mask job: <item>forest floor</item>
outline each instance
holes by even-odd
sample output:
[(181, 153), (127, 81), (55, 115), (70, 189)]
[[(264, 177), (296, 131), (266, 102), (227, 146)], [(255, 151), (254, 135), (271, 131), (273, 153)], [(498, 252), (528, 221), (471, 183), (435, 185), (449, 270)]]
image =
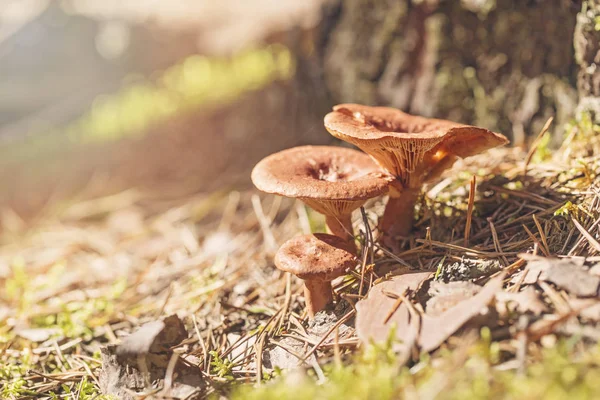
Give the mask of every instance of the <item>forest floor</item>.
[[(57, 399), (202, 398), (212, 395), (248, 399), (311, 398), (443, 398), (592, 398), (600, 388), (600, 328), (600, 270), (600, 192), (597, 176), (600, 171), (600, 130), (586, 120), (570, 128), (564, 147), (551, 153), (539, 140), (530, 159), (522, 150), (505, 148), (459, 162), (438, 183), (427, 188), (419, 204), (415, 230), (396, 255), (380, 249), (369, 234), (382, 207), (382, 201), (371, 202), (354, 218), (363, 261), (353, 272), (335, 282), (337, 309), (322, 312), (310, 323), (304, 310), (301, 281), (274, 268), (272, 259), (278, 245), (297, 234), (324, 230), (323, 218), (296, 201), (249, 191), (180, 196), (167, 201), (134, 189), (106, 197), (70, 204), (38, 221), (33, 229), (22, 230), (19, 218), (6, 209), (2, 214), (6, 229), (0, 247), (0, 397), (8, 399), (45, 398)], [(366, 315), (391, 315), (398, 309), (416, 316), (403, 325), (377, 327), (390, 339), (383, 344), (361, 343), (366, 328), (355, 323)], [(403, 277), (430, 270), (413, 290), (404, 290), (391, 300), (395, 308), (377, 308), (377, 284), (402, 284)], [(413, 321), (430, 322), (435, 329), (420, 329)]]

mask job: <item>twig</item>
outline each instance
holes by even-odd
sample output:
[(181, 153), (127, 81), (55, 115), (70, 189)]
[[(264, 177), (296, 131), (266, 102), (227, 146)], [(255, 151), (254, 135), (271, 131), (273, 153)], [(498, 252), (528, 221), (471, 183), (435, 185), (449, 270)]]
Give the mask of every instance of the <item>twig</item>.
[(534, 243), (538, 245), (538, 246), (542, 251), (546, 257), (549, 257), (550, 255), (547, 251), (546, 249), (534, 235), (527, 227), (527, 226), (523, 224), (522, 226), (528, 235)]
[(469, 239), (471, 228), (472, 216), (473, 212), (475, 195), (476, 185), (476, 177), (474, 174), (470, 183), (470, 187), (468, 203), (467, 212), (466, 222), (464, 236), (464, 247), (467, 247), (469, 243)]
[(302, 361), (305, 362), (318, 348), (328, 337), (333, 331), (335, 329), (336, 329), (342, 324), (348, 320), (355, 314), (355, 310), (352, 310), (343, 317), (332, 327), (327, 331), (316, 345), (309, 351), (303, 356)]
[(600, 252), (600, 243), (582, 226), (573, 216), (571, 219), (574, 224), (581, 234), (586, 238), (589, 243), (596, 251)]
[(505, 267), (509, 265), (509, 263), (506, 257), (505, 256), (500, 243), (497, 232), (491, 218), (487, 218), (492, 234), (495, 250), (499, 253)]
[[(262, 382), (262, 370), (263, 366), (262, 359), (262, 354), (265, 342), (267, 338), (267, 333), (265, 330), (255, 345), (256, 363), (256, 382), (259, 386)], [(266, 326), (265, 329), (266, 331)]]
[(252, 196), (251, 200), (254, 211), (262, 231), (266, 249), (273, 254), (277, 248), (277, 244), (273, 234), (270, 228), (270, 221), (268, 221), (264, 213), (259, 196), (255, 194)]
[(551, 254), (550, 249), (548, 245), (546, 237), (545, 232), (535, 214), (534, 214), (532, 218), (533, 218), (535, 224), (540, 234), (540, 237), (546, 251), (545, 252), (548, 256)]
[(391, 297), (395, 298), (396, 300), (392, 307), (386, 316), (384, 320), (384, 325), (387, 324), (393, 315), (398, 309), (402, 303), (402, 302), (406, 300), (405, 296), (408, 291), (407, 287), (401, 295), (389, 292), (384, 292), (385, 295)]
[(550, 126), (553, 121), (553, 117), (550, 117), (546, 122), (538, 135), (534, 141), (526, 157), (523, 171), (523, 175), (527, 175), (528, 170), (528, 166), (539, 145), (544, 134), (549, 130)]
[(362, 259), (361, 266), (361, 271), (359, 289), (358, 294), (362, 296), (366, 269), (367, 260), (370, 250), (372, 254), (371, 236), (369, 235), (370, 229), (368, 221), (364, 207), (360, 207), (361, 214), (365, 230)]
[(335, 332), (334, 339), (334, 359), (335, 365), (338, 369), (342, 367), (342, 363), (340, 350), (339, 339), (339, 327), (337, 327), (334, 332)]

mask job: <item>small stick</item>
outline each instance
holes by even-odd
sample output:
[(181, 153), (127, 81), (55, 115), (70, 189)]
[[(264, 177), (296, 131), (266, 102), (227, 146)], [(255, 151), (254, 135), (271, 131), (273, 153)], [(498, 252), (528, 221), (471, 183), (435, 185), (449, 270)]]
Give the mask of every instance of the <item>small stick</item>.
[(363, 250), (361, 263), (360, 280), (358, 295), (362, 296), (363, 289), (368, 255), (369, 243), (369, 237), (366, 231), (366, 226), (368, 226), (368, 222), (366, 219), (366, 215), (363, 207), (360, 207), (361, 213), (365, 227), (364, 241), (362, 251)]
[(173, 378), (175, 370), (176, 365), (179, 359), (179, 355), (177, 353), (173, 352), (169, 360), (165, 374), (163, 392), (165, 395), (169, 395), (173, 384)]
[(476, 177), (474, 174), (470, 183), (469, 199), (468, 200), (467, 216), (464, 237), (464, 247), (468, 247), (472, 220), (472, 216), (474, 205), (475, 194), (476, 186)]
[(390, 297), (397, 299), (396, 300), (394, 304), (386, 316), (384, 320), (384, 325), (387, 324), (393, 315), (398, 309), (402, 303), (406, 298), (405, 296), (409, 289), (405, 289), (403, 293), (400, 295), (398, 295), (394, 293), (389, 292), (383, 293)]
[(291, 302), (291, 274), (286, 272), (285, 275), (286, 281), (285, 296), (283, 308), (278, 322), (277, 325), (277, 330), (279, 330), (283, 324), (284, 322), (287, 311)]
[(587, 240), (592, 247), (597, 251), (600, 252), (600, 243), (582, 226), (576, 219), (572, 217), (571, 219), (576, 227), (580, 232)]
[(328, 337), (330, 334), (342, 324), (346, 322), (348, 320), (355, 314), (355, 310), (352, 310), (338, 321), (335, 325), (326, 332), (316, 345), (303, 356), (302, 361), (305, 362), (318, 348)]
[[(412, 266), (398, 256), (381, 246), (376, 243), (372, 243), (374, 247), (381, 251), (387, 256), (388, 256), (402, 265), (408, 268), (412, 268), (410, 267)], [(406, 253), (410, 252), (415, 249), (413, 249), (410, 250), (403, 253)], [(412, 252), (418, 253), (418, 250)], [(419, 241), (418, 239), (417, 242)]]
[(534, 213), (533, 218), (534, 222), (540, 234), (541, 239), (544, 246), (546, 250), (545, 252), (548, 256), (550, 255), (550, 251), (544, 230), (541, 225), (535, 214)]
[(251, 199), (252, 205), (258, 221), (262, 231), (265, 244), (266, 247), (269, 252), (275, 252), (277, 248), (276, 241), (272, 232), (270, 228), (270, 223), (264, 213), (259, 196), (255, 194)]
[(268, 333), (265, 325), (265, 331), (260, 337), (255, 345), (256, 365), (256, 384), (261, 386), (262, 380), (262, 369), (263, 371), (262, 355), (265, 342), (267, 338)]
[(553, 117), (550, 117), (546, 122), (542, 129), (534, 141), (526, 157), (524, 166), (523, 175), (527, 175), (528, 166), (540, 143), (542, 138), (549, 129), (551, 124), (553, 121)]
[(430, 244), (436, 247), (444, 248), (452, 250), (461, 251), (468, 255), (474, 255), (482, 257), (492, 258), (504, 255), (515, 255), (519, 252), (488, 252), (475, 249), (471, 249), (449, 243), (446, 243), (433, 240), (429, 241), (426, 241), (422, 239), (416, 239), (416, 243)]
[(225, 206), (217, 231), (222, 231), (229, 230), (230, 227), (235, 218), (235, 214), (237, 210), (240, 200), (240, 192), (236, 191), (229, 192), (228, 200)]
[(500, 243), (497, 232), (491, 218), (488, 218), (488, 220), (492, 234), (492, 235), (494, 246), (497, 252), (502, 260), (505, 267), (509, 265), (509, 263), (506, 257), (505, 256)]
[(534, 235), (527, 227), (525, 224), (522, 225), (528, 235), (532, 240), (535, 244), (537, 244), (546, 257), (548, 257), (550, 256), (548, 252), (547, 252), (545, 248), (540, 242)]
[(339, 339), (339, 327), (337, 327), (334, 332), (335, 333), (334, 340), (334, 356), (335, 364), (337, 368), (341, 368), (342, 367), (342, 363), (340, 350)]
[(432, 238), (431, 237), (431, 229), (432, 228), (428, 227), (426, 229), (426, 235), (425, 240), (429, 242), (429, 250), (433, 251), (433, 247), (430, 242), (431, 242)]

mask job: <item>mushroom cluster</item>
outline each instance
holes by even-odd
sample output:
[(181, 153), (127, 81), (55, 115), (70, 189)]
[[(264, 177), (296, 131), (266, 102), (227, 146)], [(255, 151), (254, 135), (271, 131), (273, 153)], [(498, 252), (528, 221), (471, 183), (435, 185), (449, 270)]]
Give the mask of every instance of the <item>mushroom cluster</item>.
[(357, 147), (363, 151), (331, 146), (303, 146), (285, 150), (268, 156), (256, 165), (251, 176), (256, 187), (265, 192), (299, 199), (326, 217), (326, 224), (330, 234), (314, 234), (291, 239), (280, 248), (275, 258), (275, 264), (279, 269), (293, 273), (305, 281), (305, 296), (310, 318), (332, 300), (330, 281), (356, 265), (356, 248), (351, 217), (352, 213), (369, 199), (389, 194), (388, 202), (379, 224), (380, 242), (389, 247), (394, 247), (399, 238), (410, 235), (414, 221), (414, 206), (424, 184), (436, 178), (459, 158), (464, 158), (509, 142), (506, 137), (485, 129), (442, 120), (410, 115), (394, 108), (365, 106), (356, 104), (342, 104), (334, 107), (324, 120), (325, 127), (332, 135)]

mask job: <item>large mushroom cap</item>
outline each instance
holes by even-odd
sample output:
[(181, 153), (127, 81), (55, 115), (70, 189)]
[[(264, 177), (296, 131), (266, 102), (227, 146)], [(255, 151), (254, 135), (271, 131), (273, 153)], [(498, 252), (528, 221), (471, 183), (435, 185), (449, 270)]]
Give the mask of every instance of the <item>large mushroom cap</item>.
[(382, 173), (368, 155), (356, 150), (330, 146), (301, 146), (282, 151), (271, 155), (259, 162), (252, 171), (251, 178), (256, 187), (265, 192), (290, 197), (305, 199), (348, 200), (366, 200), (386, 193), (391, 178)]
[(411, 182), (411, 176), (415, 171), (418, 176), (414, 183), (417, 187), (423, 179), (427, 179), (428, 171), (419, 171), (433, 168), (442, 160), (444, 168), (451, 166), (456, 157), (462, 158), (474, 155), (488, 149), (508, 143), (507, 137), (485, 129), (444, 120), (426, 118), (405, 113), (397, 109), (385, 107), (373, 107), (354, 104), (342, 104), (334, 107), (334, 111), (326, 115), (324, 120), (326, 128), (333, 136), (353, 144), (372, 156), (382, 167), (409, 186)]
[(347, 241), (336, 236), (327, 234), (313, 234), (295, 237), (283, 244), (276, 254), (274, 262), (278, 269), (291, 273), (304, 280), (330, 281), (343, 274), (348, 270), (356, 265), (358, 261), (356, 257), (352, 252)]

